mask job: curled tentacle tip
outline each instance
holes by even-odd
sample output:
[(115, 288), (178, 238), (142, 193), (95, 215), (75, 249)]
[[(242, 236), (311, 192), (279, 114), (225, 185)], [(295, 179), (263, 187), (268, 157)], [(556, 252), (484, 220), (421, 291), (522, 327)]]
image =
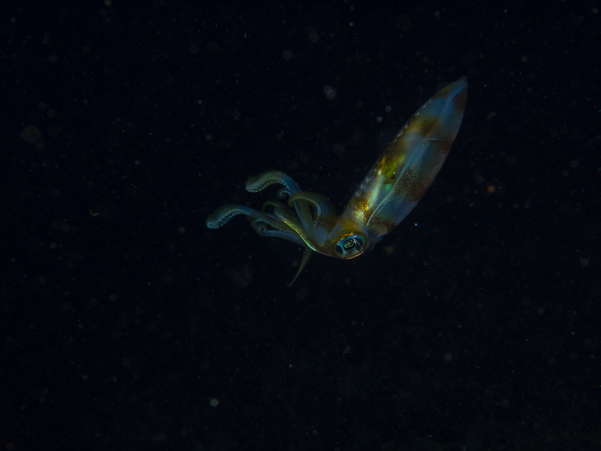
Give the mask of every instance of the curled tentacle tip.
[(286, 188), (282, 188), (278, 191), (277, 195), (279, 199), (280, 198), (282, 199), (286, 197), (289, 197), (293, 194)]
[(215, 218), (211, 217), (208, 217), (206, 221), (206, 226), (211, 229), (218, 229), (219, 227), (219, 223)]

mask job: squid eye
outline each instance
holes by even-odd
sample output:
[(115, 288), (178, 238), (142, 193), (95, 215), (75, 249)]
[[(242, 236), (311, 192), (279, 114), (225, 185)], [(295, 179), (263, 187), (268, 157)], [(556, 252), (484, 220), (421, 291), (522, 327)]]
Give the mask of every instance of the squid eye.
[(363, 252), (365, 242), (365, 238), (363, 236), (356, 234), (347, 234), (340, 237), (340, 238), (335, 246), (335, 251), (339, 257), (348, 259), (357, 256)]

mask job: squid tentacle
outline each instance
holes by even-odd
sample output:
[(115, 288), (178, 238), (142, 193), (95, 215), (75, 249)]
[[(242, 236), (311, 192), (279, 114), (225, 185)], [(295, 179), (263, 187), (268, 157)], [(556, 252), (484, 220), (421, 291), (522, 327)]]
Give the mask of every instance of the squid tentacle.
[(312, 250), (310, 248), (306, 247), (305, 247), (300, 265), (292, 281), (286, 285), (290, 288), (294, 283), (301, 273), (306, 266), (312, 254)]
[[(276, 201), (266, 201), (264, 206), (274, 206), (274, 211), (273, 213), (276, 218), (289, 227), (294, 230), (305, 245), (316, 251), (315, 242), (309, 229), (305, 225), (301, 218), (299, 223), (299, 215), (295, 215), (291, 209)], [(307, 211), (309, 210), (307, 205)]]
[(268, 222), (263, 219), (259, 219), (255, 220), (251, 220), (251, 225), (260, 236), (275, 237), (287, 240), (299, 245), (304, 246), (304, 242), (299, 238), (295, 231), (282, 222), (275, 220), (271, 222)]
[(329, 199), (324, 196), (317, 193), (302, 191), (291, 196), (288, 201), (288, 205), (291, 206), (292, 204), (301, 200), (305, 201), (315, 207), (315, 216), (312, 218), (315, 225), (322, 224), (323, 220), (330, 222), (332, 226), (336, 216), (336, 209)]
[(212, 214), (208, 216), (206, 223), (208, 228), (215, 229), (222, 227), (234, 217), (238, 215), (242, 215), (249, 216), (255, 219), (263, 219), (265, 215), (251, 208), (239, 205), (229, 204), (225, 204), (220, 207)]
[(245, 188), (248, 192), (259, 192), (274, 184), (280, 184), (284, 186), (287, 193), (295, 193), (300, 191), (300, 188), (296, 182), (289, 176), (283, 172), (279, 171), (266, 171), (255, 177), (250, 177), (246, 183)]

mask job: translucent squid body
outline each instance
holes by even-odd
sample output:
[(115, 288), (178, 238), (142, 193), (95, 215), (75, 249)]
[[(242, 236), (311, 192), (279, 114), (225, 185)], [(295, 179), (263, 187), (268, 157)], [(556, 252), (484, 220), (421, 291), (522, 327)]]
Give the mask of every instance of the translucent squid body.
[(262, 236), (283, 238), (304, 247), (304, 253), (298, 271), (289, 286), (294, 282), (306, 265), (313, 251), (340, 259), (352, 259), (372, 248), (404, 219), (426, 192), (441, 168), (457, 135), (463, 117), (467, 96), (467, 79), (464, 77), (438, 91), (410, 118), (380, 156), (358, 187), (342, 214), (338, 216), (335, 207), (325, 196), (312, 192), (302, 191), (297, 183), (285, 173), (278, 171), (268, 171), (249, 179), (246, 184), (246, 190), (253, 193), (261, 191), (271, 185), (277, 184), (283, 186), (278, 192), (278, 199), (287, 198), (287, 202), (272, 200), (264, 203), (262, 212), (244, 206), (227, 204), (220, 207), (207, 219), (206, 226), (212, 229), (220, 228), (236, 215), (245, 215), (256, 232)]

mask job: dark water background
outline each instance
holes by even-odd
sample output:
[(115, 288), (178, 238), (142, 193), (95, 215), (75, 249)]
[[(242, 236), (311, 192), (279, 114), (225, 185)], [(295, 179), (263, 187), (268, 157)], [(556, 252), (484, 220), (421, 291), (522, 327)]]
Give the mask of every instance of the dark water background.
[[(0, 319), (0, 448), (8, 450), (57, 449), (304, 450), (601, 450), (601, 245), (601, 45), (601, 3), (548, 1), (543, 4), (442, 2), (375, 5), (365, 1), (270, 4), (166, 1), (137, 2), (6, 2), (0, 22), (2, 174), (2, 241)], [(245, 193), (246, 178), (269, 168), (288, 172), (304, 189), (328, 195), (340, 211), (381, 150), (381, 137), (397, 129), (443, 82), (469, 78), (468, 102), (462, 128), (447, 162), (432, 187), (411, 215), (369, 255), (346, 262), (316, 255), (294, 286), (287, 289), (303, 251), (289, 242), (258, 237), (241, 218), (216, 231), (205, 228), (205, 216), (225, 201), (259, 207), (275, 193)]]

